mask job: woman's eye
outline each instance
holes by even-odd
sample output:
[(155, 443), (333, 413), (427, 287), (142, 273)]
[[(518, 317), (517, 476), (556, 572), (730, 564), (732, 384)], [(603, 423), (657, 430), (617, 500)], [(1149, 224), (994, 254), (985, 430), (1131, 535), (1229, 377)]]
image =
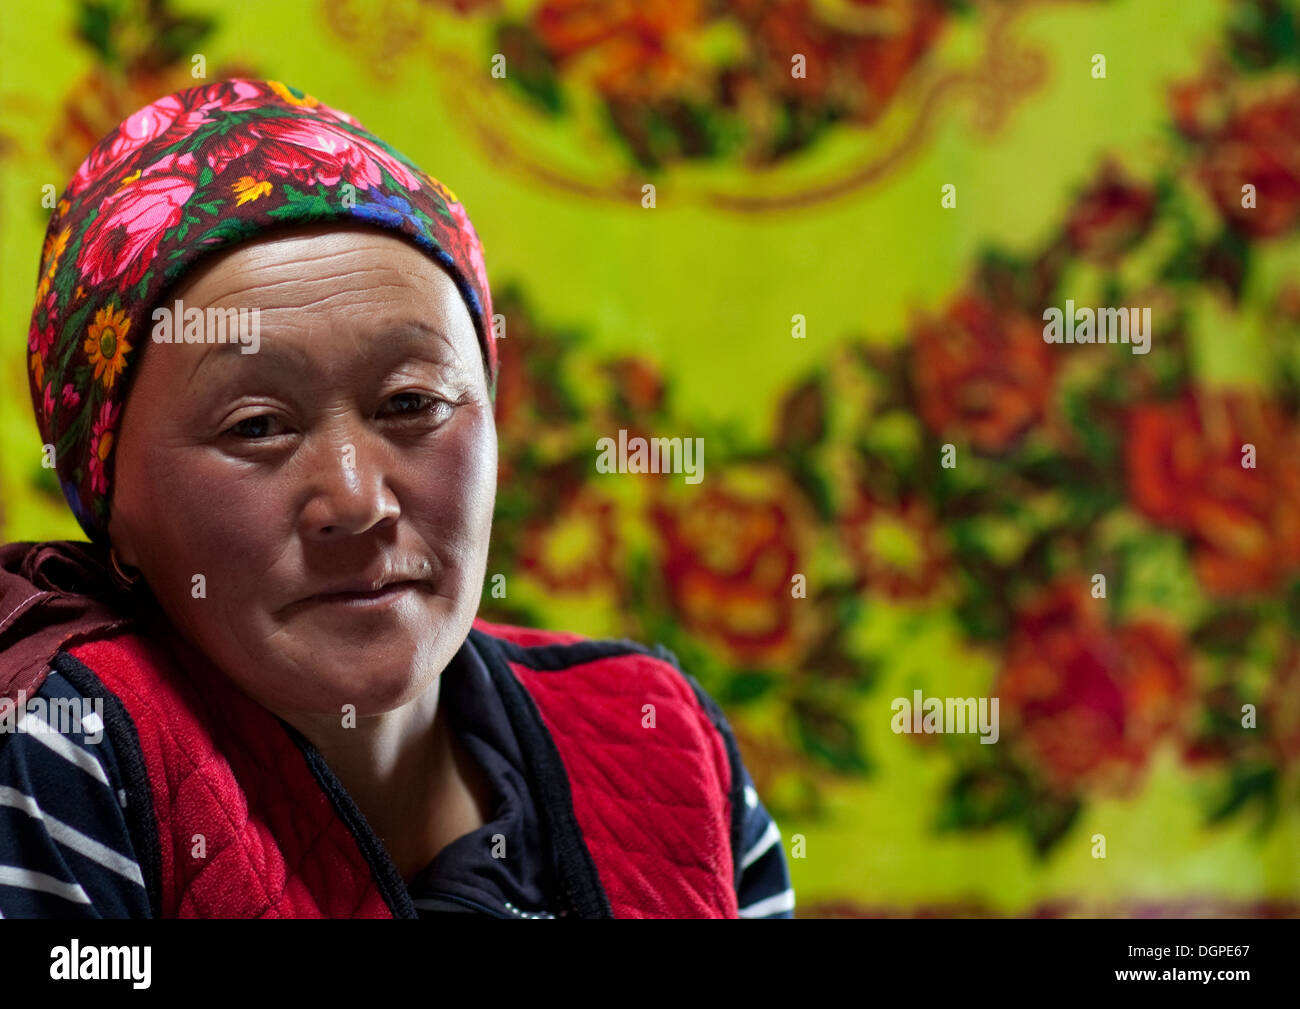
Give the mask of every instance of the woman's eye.
[(421, 393), (408, 392), (395, 395), (388, 400), (385, 409), (380, 412), (391, 416), (419, 416), (427, 414), (441, 416), (450, 410), (450, 405), (444, 401)]
[(267, 414), (263, 414), (244, 419), (229, 428), (226, 433), (242, 439), (253, 440), (269, 437), (273, 432), (270, 427), (274, 422), (274, 416)]

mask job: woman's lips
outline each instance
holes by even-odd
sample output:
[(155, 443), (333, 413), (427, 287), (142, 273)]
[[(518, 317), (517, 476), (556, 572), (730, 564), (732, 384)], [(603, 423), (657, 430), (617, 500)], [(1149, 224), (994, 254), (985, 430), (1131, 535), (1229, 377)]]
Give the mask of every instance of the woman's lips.
[(375, 610), (383, 609), (393, 605), (418, 589), (423, 583), (412, 580), (389, 583), (378, 590), (361, 592), (335, 592), (318, 594), (307, 598), (303, 603), (346, 607), (350, 609)]

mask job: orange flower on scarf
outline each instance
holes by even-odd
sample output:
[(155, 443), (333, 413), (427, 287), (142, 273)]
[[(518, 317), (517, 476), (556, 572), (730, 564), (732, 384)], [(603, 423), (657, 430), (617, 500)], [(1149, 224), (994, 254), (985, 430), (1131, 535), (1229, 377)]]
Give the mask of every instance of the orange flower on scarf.
[(131, 324), (124, 311), (109, 305), (99, 310), (89, 328), (89, 334), (84, 345), (84, 350), (88, 354), (90, 363), (95, 366), (94, 379), (102, 379), (106, 389), (111, 389), (117, 377), (123, 369), (126, 355), (132, 349), (125, 337)]
[(250, 176), (244, 176), (230, 186), (232, 190), (238, 197), (236, 207), (253, 201), (272, 192), (272, 186), (270, 182), (265, 180), (256, 180)]

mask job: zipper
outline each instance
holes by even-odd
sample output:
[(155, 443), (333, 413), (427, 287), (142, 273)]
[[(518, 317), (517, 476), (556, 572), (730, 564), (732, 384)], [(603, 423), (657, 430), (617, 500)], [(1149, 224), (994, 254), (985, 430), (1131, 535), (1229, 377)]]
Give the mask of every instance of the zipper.
[[(427, 895), (427, 899), (434, 899), (459, 905), (481, 914), (496, 918), (507, 918), (512, 917), (507, 913), (491, 908), (479, 902), (455, 895), (443, 892), (435, 892)], [(421, 909), (417, 906), (417, 914)]]
[[(548, 913), (536, 913), (524, 912), (514, 908), (511, 904), (507, 903), (505, 912), (488, 906), (480, 902), (454, 894), (440, 891), (436, 891), (420, 897), (419, 900), (435, 900), (455, 904), (484, 915), (501, 919), (526, 918), (544, 918), (551, 919), (567, 916), (567, 911), (562, 911), (559, 916)], [(417, 914), (421, 909), (417, 904), (416, 908)], [(515, 910), (515, 914), (507, 913), (511, 910)]]

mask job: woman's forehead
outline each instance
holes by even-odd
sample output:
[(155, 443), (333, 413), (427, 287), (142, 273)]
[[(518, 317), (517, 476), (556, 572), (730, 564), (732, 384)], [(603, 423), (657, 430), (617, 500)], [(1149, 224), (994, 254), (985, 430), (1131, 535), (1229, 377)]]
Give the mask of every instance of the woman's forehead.
[[(306, 376), (333, 373), (340, 364), (368, 371), (415, 359), (455, 368), (476, 366), (480, 356), (474, 325), (454, 281), (436, 264), (401, 240), (363, 228), (277, 235), (227, 251), (188, 278), (153, 311), (153, 329), (151, 357), (170, 356), (189, 381), (202, 378), (204, 382), (274, 370)], [(237, 327), (242, 337), (214, 338), (214, 332)]]
[(332, 284), (344, 289), (372, 288), (377, 274), (393, 274), (384, 281), (397, 287), (427, 289), (432, 277), (435, 293), (456, 295), (455, 282), (433, 261), (396, 237), (365, 228), (332, 228), (308, 231), (301, 229), (269, 236), (224, 250), (194, 268), (177, 284), (174, 294), (197, 301), (203, 297), (254, 291), (271, 307), (301, 292), (294, 290), (316, 284)]
[[(151, 389), (170, 388), (183, 396), (204, 399), (238, 392), (246, 383), (301, 384), (314, 388), (363, 386), (414, 366), (423, 375), (438, 375), (457, 382), (476, 382), (481, 369), (477, 340), (470, 324), (442, 328), (435, 319), (408, 314), (378, 315), (369, 311), (326, 316), (310, 312), (281, 310), (233, 320), (241, 329), (237, 336), (228, 328), (227, 341), (195, 340), (185, 342), (173, 334), (172, 342), (148, 346), (143, 371), (152, 375), (147, 381)], [(194, 305), (185, 307), (190, 322), (182, 322), (206, 334), (207, 312)]]

